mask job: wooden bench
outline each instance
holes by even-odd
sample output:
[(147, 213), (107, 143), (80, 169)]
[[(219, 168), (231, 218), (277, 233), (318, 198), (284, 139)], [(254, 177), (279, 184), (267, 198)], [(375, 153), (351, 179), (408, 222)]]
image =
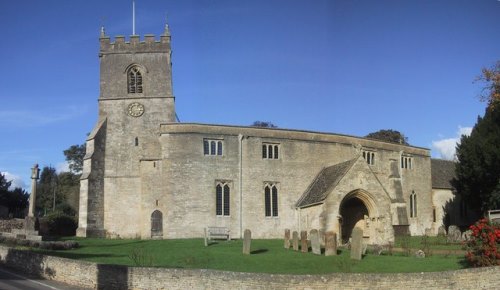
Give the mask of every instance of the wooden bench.
[(208, 244), (208, 241), (216, 239), (224, 239), (228, 241), (230, 240), (230, 231), (228, 228), (224, 227), (208, 227), (206, 228), (205, 229), (205, 246), (209, 245)]

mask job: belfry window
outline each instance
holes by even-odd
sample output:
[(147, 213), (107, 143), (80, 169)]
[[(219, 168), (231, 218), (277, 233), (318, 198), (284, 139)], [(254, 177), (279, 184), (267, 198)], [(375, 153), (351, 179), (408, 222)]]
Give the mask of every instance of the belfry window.
[(262, 143), (262, 158), (265, 159), (279, 159), (279, 144)]
[(265, 210), (265, 216), (268, 217), (277, 217), (278, 215), (278, 189), (276, 184), (272, 183), (267, 183), (264, 188)]
[(411, 191), (413, 192), (410, 195), (410, 217), (412, 218), (417, 217), (417, 200), (415, 191)]
[(218, 182), (216, 185), (216, 215), (219, 216), (229, 216), (230, 214), (230, 188), (228, 184), (224, 182)]
[(375, 153), (371, 151), (365, 151), (365, 149), (362, 153), (363, 157), (369, 165), (374, 165), (375, 161)]
[(141, 72), (137, 66), (134, 66), (129, 69), (127, 76), (128, 78), (128, 93), (130, 94), (139, 93), (143, 93), (143, 83), (142, 76)]
[(223, 154), (223, 141), (221, 140), (204, 139), (203, 142), (203, 147), (204, 155), (215, 155), (222, 156)]
[(412, 169), (413, 167), (412, 161), (412, 157), (402, 155), (401, 158), (401, 168), (404, 169)]

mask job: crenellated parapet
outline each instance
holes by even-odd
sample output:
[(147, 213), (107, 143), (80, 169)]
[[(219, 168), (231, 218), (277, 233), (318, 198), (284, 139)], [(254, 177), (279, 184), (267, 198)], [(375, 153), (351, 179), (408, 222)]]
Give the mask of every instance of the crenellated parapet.
[(104, 28), (101, 29), (100, 42), (100, 54), (117, 53), (138, 53), (145, 52), (143, 53), (158, 52), (169, 52), (171, 47), (170, 45), (171, 37), (168, 25), (166, 25), (164, 33), (157, 40), (153, 34), (146, 34), (141, 42), (140, 35), (131, 35), (127, 41), (126, 37), (122, 35), (114, 36), (114, 42), (111, 41), (111, 37), (105, 34)]

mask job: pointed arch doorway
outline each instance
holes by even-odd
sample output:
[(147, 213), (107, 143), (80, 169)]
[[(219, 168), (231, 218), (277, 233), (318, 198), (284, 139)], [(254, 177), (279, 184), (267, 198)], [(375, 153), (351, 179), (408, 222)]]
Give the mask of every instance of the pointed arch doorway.
[(163, 233), (162, 212), (158, 210), (155, 210), (151, 215), (151, 238), (161, 238), (163, 237)]
[(365, 219), (373, 215), (374, 208), (372, 200), (368, 193), (362, 190), (355, 190), (346, 195), (340, 204), (339, 212), (341, 217), (340, 230), (342, 243), (348, 242), (354, 228), (355, 227), (361, 228), (365, 237), (369, 236), (368, 231), (368, 225)]

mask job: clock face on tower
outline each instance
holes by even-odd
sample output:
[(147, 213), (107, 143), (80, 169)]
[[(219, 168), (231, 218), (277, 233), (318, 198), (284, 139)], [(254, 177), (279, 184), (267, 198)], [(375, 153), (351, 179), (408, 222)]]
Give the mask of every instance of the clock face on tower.
[(128, 109), (127, 111), (130, 116), (136, 117), (140, 117), (144, 112), (144, 106), (141, 104), (137, 102), (133, 102), (135, 103), (131, 103), (128, 107)]

